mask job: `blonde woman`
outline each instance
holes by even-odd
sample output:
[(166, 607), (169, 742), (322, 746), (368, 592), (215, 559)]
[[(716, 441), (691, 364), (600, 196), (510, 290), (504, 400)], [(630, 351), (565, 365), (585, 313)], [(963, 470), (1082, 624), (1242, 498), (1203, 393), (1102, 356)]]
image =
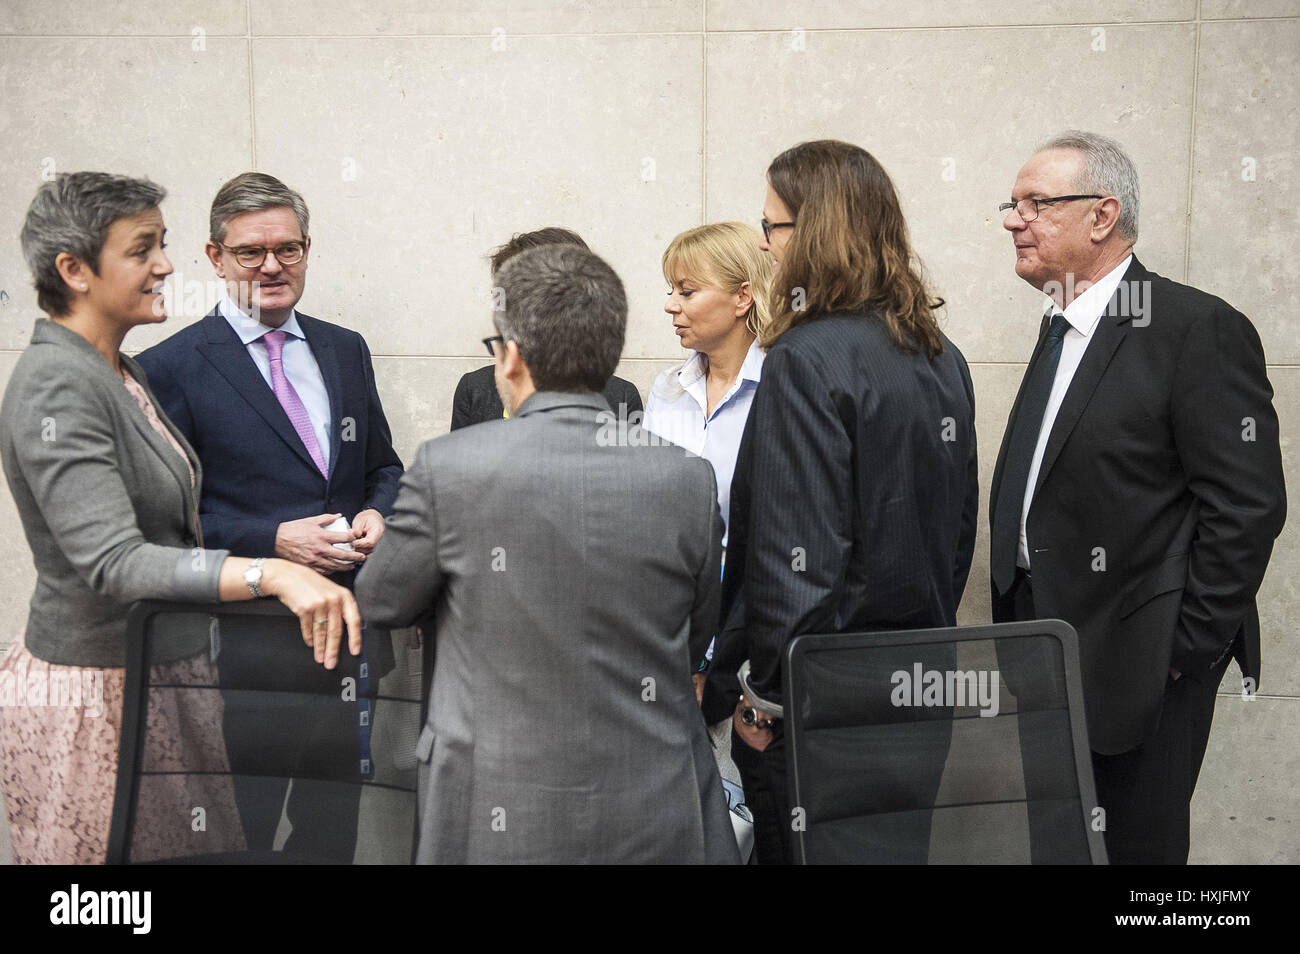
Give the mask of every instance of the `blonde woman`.
[[(700, 226), (676, 236), (663, 255), (662, 268), (670, 287), (665, 309), (687, 355), (682, 364), (662, 373), (651, 388), (643, 428), (707, 459), (715, 470), (719, 506), (724, 525), (724, 563), (730, 519), (730, 490), (739, 447), (760, 377), (764, 354), (759, 342), (768, 325), (772, 262), (759, 248), (759, 234), (751, 227), (735, 221)], [(731, 653), (710, 647), (693, 680), (706, 722), (711, 726), (730, 717), (740, 693), (735, 674), (744, 657), (743, 640), (730, 639)], [(734, 733), (722, 729), (713, 733), (718, 764), (724, 778), (737, 778), (730, 759), (754, 761), (757, 756), (735, 741)], [(744, 614), (736, 613), (728, 629), (741, 625)], [(758, 769), (743, 765), (740, 772), (753, 776)], [(730, 735), (732, 743), (728, 748), (723, 740)]]
[(726, 546), (731, 482), (740, 441), (761, 373), (764, 352), (757, 341), (767, 327), (772, 264), (759, 247), (759, 236), (752, 227), (735, 221), (703, 225), (676, 236), (663, 255), (662, 266), (670, 291), (664, 308), (687, 355), (682, 364), (659, 375), (652, 386), (643, 423), (645, 429), (709, 460), (715, 471)]

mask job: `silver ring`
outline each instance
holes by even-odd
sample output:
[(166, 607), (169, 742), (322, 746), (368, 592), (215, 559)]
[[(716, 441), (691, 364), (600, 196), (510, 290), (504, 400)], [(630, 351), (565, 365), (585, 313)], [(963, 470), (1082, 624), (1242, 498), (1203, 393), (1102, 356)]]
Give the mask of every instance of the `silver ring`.
[(318, 618), (314, 620), (314, 625), (317, 626), (325, 625), (328, 621), (328, 618)]

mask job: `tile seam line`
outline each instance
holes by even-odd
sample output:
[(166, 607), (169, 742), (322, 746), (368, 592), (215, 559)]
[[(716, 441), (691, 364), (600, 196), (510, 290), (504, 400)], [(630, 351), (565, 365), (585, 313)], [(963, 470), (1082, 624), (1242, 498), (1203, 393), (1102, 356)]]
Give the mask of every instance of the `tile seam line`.
[[(413, 354), (380, 353), (372, 351), (372, 358), (452, 360), (476, 360), (480, 355)], [(991, 367), (1026, 367), (1026, 362), (967, 361), (968, 366)], [(664, 357), (625, 356), (619, 358), (620, 362), (642, 361), (647, 362), (670, 362), (680, 360), (680, 356)], [(1269, 364), (1268, 369), (1300, 369), (1300, 364), (1280, 365)], [(0, 354), (21, 354), (21, 351), (0, 351)], [(488, 363), (489, 359), (484, 358), (484, 364)], [(129, 355), (135, 352), (127, 351)]]
[[(507, 38), (623, 37), (787, 34), (793, 29), (803, 29), (805, 33), (866, 33), (956, 31), (987, 31), (1007, 29), (1047, 29), (1067, 27), (1111, 27), (1256, 23), (1300, 21), (1300, 15), (1249, 18), (1116, 21), (1097, 20), (1036, 23), (973, 24), (916, 26), (743, 28), (671, 31), (662, 30), (636, 31), (507, 33)], [(250, 39), (334, 39), (365, 40), (439, 38), (492, 40), (492, 33), (319, 34), (258, 34), (238, 33), (221, 34), (207, 33), (208, 38)], [(140, 34), (93, 34), (0, 33), (0, 38), (57, 39), (192, 39), (190, 33)]]
[(1188, 172), (1185, 199), (1186, 199), (1183, 283), (1190, 283), (1191, 277), (1193, 230), (1192, 226), (1194, 210), (1196, 172), (1196, 148), (1199, 83), (1201, 64), (1202, 31), (1201, 18), (1202, 0), (1197, 0), (1196, 7), (1197, 20), (1194, 35), (1190, 113), (1190, 125), (1187, 150), (1188, 158)]
[[(414, 354), (382, 353), (372, 351), (372, 357), (390, 359), (455, 360), (477, 360), (483, 356), (475, 354), (432, 354), (426, 353)], [(981, 361), (967, 360), (968, 365), (978, 367), (1025, 367), (1026, 361)], [(670, 362), (679, 360), (680, 356), (657, 357), (649, 356), (624, 356), (618, 359), (622, 362)], [(1271, 370), (1300, 370), (1300, 363), (1270, 363), (1265, 366)], [(27, 348), (0, 348), (0, 356), (20, 356)], [(138, 348), (129, 347), (122, 350), (124, 354), (135, 355), (149, 346)], [(490, 359), (483, 358), (485, 365)]]
[(250, 124), (250, 139), (249, 143), (251, 166), (252, 170), (258, 170), (256, 130), (256, 86), (254, 72), (253, 37), (252, 28), (252, 0), (246, 0), (245, 8), (246, 22), (245, 40), (246, 44), (246, 59), (249, 85), (248, 92), (248, 100)]
[(708, 19), (708, 0), (701, 0), (701, 25), (702, 29), (700, 33), (701, 69), (700, 96), (701, 107), (700, 166), (700, 205), (701, 225), (708, 223), (708, 190), (707, 186), (708, 168), (708, 53), (709, 40)]

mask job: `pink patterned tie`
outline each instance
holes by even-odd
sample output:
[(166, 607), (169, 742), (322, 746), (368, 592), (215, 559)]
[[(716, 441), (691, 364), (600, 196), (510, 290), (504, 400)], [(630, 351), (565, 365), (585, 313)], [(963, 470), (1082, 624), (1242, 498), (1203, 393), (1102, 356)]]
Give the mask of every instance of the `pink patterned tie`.
[(282, 353), (286, 334), (283, 330), (275, 330), (265, 334), (263, 338), (268, 354), (273, 391), (278, 400), (322, 475), (328, 479), (328, 472), (308, 413), (292, 384), (284, 373)]

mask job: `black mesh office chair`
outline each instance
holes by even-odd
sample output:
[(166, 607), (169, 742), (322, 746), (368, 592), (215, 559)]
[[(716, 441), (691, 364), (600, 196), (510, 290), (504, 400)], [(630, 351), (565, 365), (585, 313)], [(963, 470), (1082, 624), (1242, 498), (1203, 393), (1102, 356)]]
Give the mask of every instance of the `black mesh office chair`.
[(414, 744), (420, 726), (424, 680), (401, 665), (385, 675), (345, 652), (337, 669), (328, 671), (313, 662), (296, 618), (277, 602), (271, 600), (214, 607), (156, 602), (136, 603), (129, 617), (122, 743), (108, 857), (109, 863), (410, 863), (415, 838), (416, 790)]
[(803, 863), (1105, 863), (1104, 814), (1096, 807), (1075, 630), (1060, 620), (1048, 620), (988, 626), (798, 637), (787, 648), (785, 713), (796, 859)]

